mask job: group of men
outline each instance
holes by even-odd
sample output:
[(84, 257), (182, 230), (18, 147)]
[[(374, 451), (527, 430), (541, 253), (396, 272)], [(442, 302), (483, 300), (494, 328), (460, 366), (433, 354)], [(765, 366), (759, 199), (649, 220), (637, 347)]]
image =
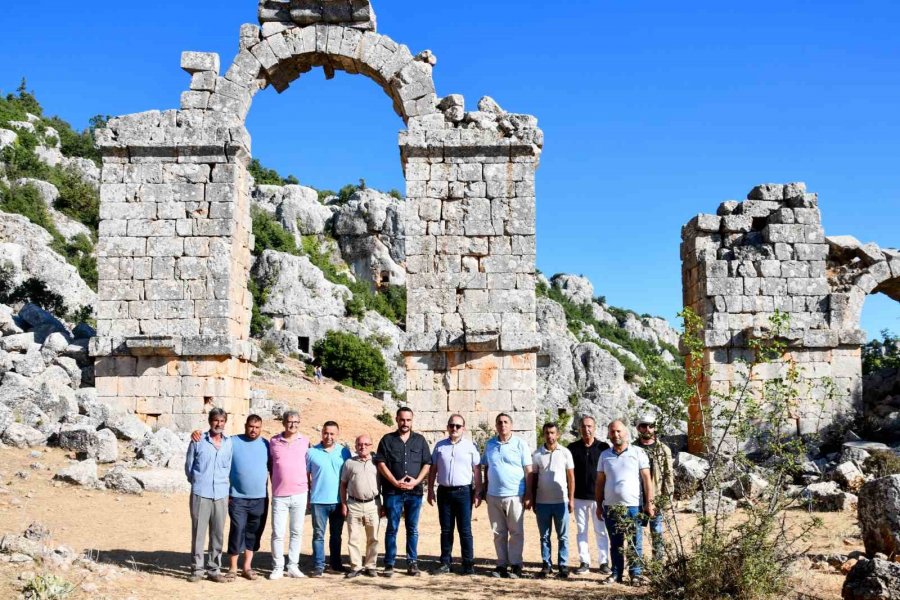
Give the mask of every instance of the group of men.
[[(557, 530), (557, 577), (569, 577), (569, 518), (574, 513), (580, 563), (576, 574), (590, 571), (589, 529), (594, 529), (599, 571), (609, 581), (622, 582), (625, 568), (625, 537), (629, 535), (633, 551), (628, 564), (632, 582), (641, 582), (642, 526), (649, 519), (655, 559), (663, 555), (662, 517), (655, 508), (654, 496), (673, 492), (671, 451), (656, 439), (653, 415), (643, 416), (638, 422), (639, 442), (631, 446), (627, 426), (619, 420), (608, 424), (610, 446), (595, 438), (596, 422), (590, 415), (580, 418), (581, 438), (564, 447), (560, 442), (560, 427), (553, 422), (543, 425), (544, 442), (534, 453), (513, 431), (513, 420), (507, 413), (496, 416), (496, 435), (487, 441), (483, 455), (465, 432), (465, 419), (456, 413), (448, 419), (447, 436), (431, 450), (426, 438), (412, 430), (414, 411), (404, 407), (396, 411), (396, 430), (384, 435), (373, 455), (373, 441), (367, 434), (356, 437), (354, 454), (338, 442), (340, 427), (331, 420), (322, 426), (320, 443), (313, 446), (299, 431), (300, 415), (288, 410), (281, 419), (285, 430), (268, 441), (261, 437), (262, 419), (254, 414), (247, 418), (242, 435), (224, 436), (227, 415), (219, 408), (209, 412), (209, 432), (193, 432), (184, 470), (191, 485), (193, 580), (231, 581), (238, 576), (257, 579), (251, 560), (260, 547), (269, 509), (267, 482), (271, 479), (272, 549), (273, 561), (270, 579), (306, 577), (298, 566), (306, 511), (312, 515), (312, 577), (322, 577), (326, 568), (325, 535), (329, 536), (328, 568), (347, 577), (376, 576), (379, 524), (386, 519), (382, 577), (393, 577), (397, 554), (397, 537), (402, 518), (406, 533), (406, 573), (420, 576), (417, 551), (419, 514), (424, 500), (439, 507), (441, 563), (430, 572), (436, 575), (451, 573), (454, 533), (460, 535), (461, 575), (475, 574), (472, 510), (486, 503), (497, 559), (492, 576), (513, 579), (523, 577), (524, 513), (533, 509), (539, 530), (543, 566), (537, 577), (553, 574), (551, 531)], [(229, 571), (221, 571), (226, 513), (232, 521), (228, 538)], [(341, 542), (344, 523), (348, 525), (350, 570), (341, 563)], [(208, 529), (210, 549), (203, 564)], [(285, 536), (288, 540), (287, 563), (284, 554)]]

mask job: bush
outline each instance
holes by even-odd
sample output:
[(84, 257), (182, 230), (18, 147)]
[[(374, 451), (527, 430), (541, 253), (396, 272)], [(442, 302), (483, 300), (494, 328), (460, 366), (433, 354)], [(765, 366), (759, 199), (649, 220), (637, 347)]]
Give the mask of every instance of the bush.
[(100, 200), (99, 191), (93, 186), (83, 180), (78, 172), (73, 169), (52, 168), (49, 174), (47, 180), (56, 186), (60, 194), (58, 198), (54, 203), (54, 208), (85, 225), (96, 234), (98, 229)]
[(338, 381), (345, 381), (351, 386), (371, 393), (377, 390), (390, 388), (389, 374), (384, 360), (378, 348), (352, 334), (338, 331), (329, 331), (326, 336), (315, 343), (314, 353), (321, 362), (324, 375)]
[(893, 475), (900, 474), (900, 457), (893, 452), (888, 450), (872, 450), (868, 459), (864, 461), (864, 470), (877, 478), (887, 477)]
[(248, 166), (248, 171), (253, 177), (256, 185), (273, 185), (280, 186), (290, 184), (299, 184), (299, 180), (295, 176), (290, 175), (286, 178), (282, 178), (280, 174), (275, 170), (264, 167), (258, 159), (253, 158)]
[(285, 229), (273, 216), (261, 209), (253, 207), (252, 212), (252, 232), (255, 238), (254, 255), (261, 255), (265, 250), (269, 249), (294, 255), (300, 255), (292, 234)]
[(881, 331), (882, 340), (873, 339), (862, 347), (862, 364), (863, 374), (866, 375), (886, 369), (895, 368), (900, 368), (900, 338), (892, 334), (889, 330), (886, 329)]
[(392, 415), (390, 411), (387, 410), (387, 408), (383, 408), (380, 414), (375, 415), (375, 418), (380, 422), (388, 426), (392, 426), (395, 424), (394, 415)]
[(25, 585), (22, 591), (25, 598), (29, 598), (35, 600), (62, 600), (74, 593), (76, 589), (75, 585), (58, 576), (47, 573), (34, 575)]

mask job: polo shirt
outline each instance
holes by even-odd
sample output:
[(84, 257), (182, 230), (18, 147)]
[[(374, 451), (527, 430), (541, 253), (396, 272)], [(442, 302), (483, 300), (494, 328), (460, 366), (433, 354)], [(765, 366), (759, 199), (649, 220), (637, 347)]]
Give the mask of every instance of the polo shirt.
[(597, 467), (601, 453), (610, 447), (609, 445), (595, 438), (592, 445), (586, 446), (583, 439), (576, 440), (568, 446), (574, 460), (575, 498), (583, 500), (595, 500), (595, 492)]
[(558, 443), (556, 448), (551, 452), (544, 444), (532, 454), (532, 466), (537, 479), (536, 504), (559, 504), (568, 502), (568, 490), (567, 471), (575, 468), (571, 452)]
[(522, 496), (525, 492), (525, 473), (524, 468), (531, 465), (531, 454), (525, 442), (520, 438), (514, 435), (507, 441), (502, 443), (497, 436), (488, 440), (481, 463), (487, 467), (488, 483), (488, 495), (497, 497)]
[(311, 486), (309, 500), (309, 504), (336, 504), (340, 502), (339, 491), (340, 478), (345, 462), (351, 458), (351, 453), (346, 447), (340, 444), (335, 444), (328, 452), (321, 443), (309, 449), (306, 458), (306, 465), (311, 478)]
[(468, 486), (473, 484), (474, 468), (480, 465), (480, 455), (474, 443), (469, 438), (460, 438), (458, 442), (454, 443), (448, 438), (436, 443), (432, 456), (433, 468), (437, 470), (437, 485), (448, 487)]
[(188, 447), (185, 463), (185, 474), (191, 485), (192, 494), (209, 499), (218, 500), (228, 497), (230, 489), (230, 475), (233, 450), (232, 441), (230, 437), (223, 435), (219, 448), (214, 445), (207, 430), (198, 442), (191, 442)]
[(308, 492), (306, 457), (309, 447), (309, 439), (301, 434), (297, 434), (290, 442), (284, 439), (282, 433), (271, 438), (269, 446), (272, 482), (272, 493), (274, 497), (292, 496)]
[(233, 454), (230, 476), (230, 496), (238, 498), (253, 499), (265, 498), (267, 494), (269, 442), (261, 437), (251, 441), (244, 435), (232, 436)]
[[(430, 465), (432, 461), (431, 453), (428, 443), (422, 435), (411, 431), (406, 442), (402, 440), (399, 432), (395, 431), (385, 435), (380, 440), (374, 461), (376, 464), (384, 463), (397, 481), (409, 476), (413, 478), (418, 477), (424, 465)], [(406, 492), (385, 483), (382, 490), (385, 495), (401, 494)], [(423, 495), (423, 486), (421, 482), (417, 487), (408, 492), (414, 495)]]
[(641, 483), (640, 470), (645, 469), (649, 470), (649, 460), (646, 452), (634, 445), (630, 444), (623, 452), (617, 453), (611, 448), (603, 452), (598, 463), (597, 471), (605, 473), (604, 506), (620, 505), (631, 506), (641, 506)]

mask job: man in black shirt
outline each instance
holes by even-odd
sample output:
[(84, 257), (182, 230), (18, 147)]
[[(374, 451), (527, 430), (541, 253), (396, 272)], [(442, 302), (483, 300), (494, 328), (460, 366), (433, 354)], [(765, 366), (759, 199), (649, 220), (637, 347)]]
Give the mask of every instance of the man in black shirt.
[(385, 435), (380, 441), (374, 461), (380, 476), (385, 515), (387, 519), (383, 576), (392, 577), (396, 555), (396, 541), (401, 514), (405, 515), (405, 524), (407, 544), (407, 573), (417, 577), (420, 573), (417, 563), (418, 520), (423, 498), (423, 481), (427, 478), (432, 460), (432, 456), (428, 443), (422, 435), (412, 431), (413, 410), (402, 406), (396, 413), (397, 430)]
[(575, 487), (575, 514), (578, 550), (581, 564), (575, 572), (581, 574), (589, 572), (590, 562), (589, 525), (593, 526), (598, 553), (599, 573), (606, 575), (610, 574), (609, 563), (609, 541), (605, 523), (597, 518), (596, 512), (595, 487), (598, 461), (601, 453), (610, 447), (606, 444), (595, 438), (595, 418), (586, 415), (581, 418), (580, 430), (582, 438), (571, 443), (568, 448), (572, 455), (574, 463)]

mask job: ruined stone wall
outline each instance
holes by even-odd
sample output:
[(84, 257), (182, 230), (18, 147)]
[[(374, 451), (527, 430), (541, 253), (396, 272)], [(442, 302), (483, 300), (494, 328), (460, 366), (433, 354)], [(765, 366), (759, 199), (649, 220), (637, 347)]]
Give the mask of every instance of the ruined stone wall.
[(856, 414), (861, 400), (860, 346), (867, 338), (858, 321), (866, 294), (882, 291), (900, 300), (895, 288), (900, 269), (900, 254), (870, 245), (848, 242), (847, 238), (825, 238), (816, 194), (807, 193), (804, 184), (768, 184), (755, 187), (744, 202), (723, 202), (716, 215), (700, 214), (683, 227), (681, 253), (683, 268), (684, 304), (703, 318), (705, 328), (703, 366), (707, 374), (702, 382), (703, 396), (692, 408), (692, 433), (699, 437), (707, 425), (700, 416), (701, 406), (716, 401), (716, 394), (728, 394), (743, 383), (741, 360), (752, 360), (751, 340), (761, 338), (770, 327), (770, 318), (776, 310), (789, 316), (788, 351), (783, 361), (760, 366), (752, 375), (751, 390), (760, 394), (764, 381), (784, 377), (789, 362), (796, 363), (803, 379), (801, 403), (796, 408), (797, 428), (800, 433), (819, 432), (844, 416)]

